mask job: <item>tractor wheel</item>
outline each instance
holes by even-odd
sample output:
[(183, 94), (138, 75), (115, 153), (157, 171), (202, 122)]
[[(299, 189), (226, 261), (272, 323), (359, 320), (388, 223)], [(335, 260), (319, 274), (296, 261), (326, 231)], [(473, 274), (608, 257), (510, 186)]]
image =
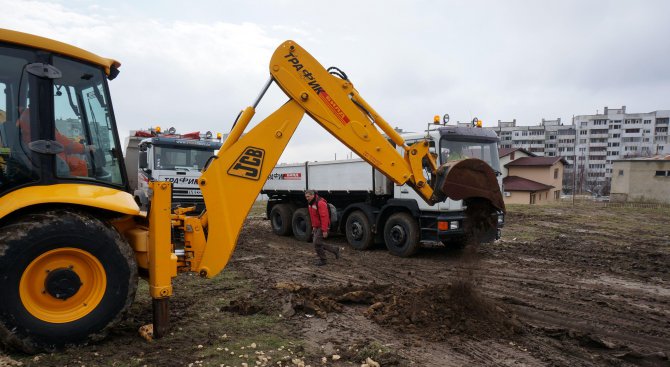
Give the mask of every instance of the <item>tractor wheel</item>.
[(309, 213), (307, 208), (298, 208), (294, 213), (292, 219), (292, 226), (294, 237), (300, 241), (309, 242), (312, 240), (312, 232), (311, 221)]
[(275, 234), (282, 236), (286, 236), (291, 235), (292, 231), (292, 218), (293, 212), (291, 207), (287, 204), (277, 204), (272, 207), (270, 214), (270, 220), (272, 229)]
[(387, 248), (391, 254), (402, 257), (408, 257), (416, 253), (420, 246), (420, 238), (419, 227), (415, 219), (410, 214), (403, 212), (399, 212), (391, 215), (386, 222), (384, 228), (384, 238)]
[(30, 353), (53, 350), (71, 344), (79, 344), (102, 339), (110, 328), (119, 321), (134, 299), (137, 283), (137, 266), (133, 251), (114, 228), (87, 213), (65, 210), (56, 210), (47, 212), (26, 215), (0, 228), (0, 319), (0, 342), (8, 347)]
[(368, 219), (364, 212), (357, 210), (350, 214), (347, 218), (345, 226), (345, 234), (348, 242), (355, 250), (367, 250), (373, 245), (374, 236), (371, 231), (371, 227)]

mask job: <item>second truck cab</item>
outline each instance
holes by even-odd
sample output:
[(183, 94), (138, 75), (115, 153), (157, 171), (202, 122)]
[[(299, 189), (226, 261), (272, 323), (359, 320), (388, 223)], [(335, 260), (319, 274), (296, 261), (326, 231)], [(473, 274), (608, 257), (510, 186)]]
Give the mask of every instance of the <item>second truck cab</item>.
[(153, 181), (167, 181), (173, 183), (173, 206), (195, 206), (198, 212), (204, 210), (204, 201), (197, 181), (208, 161), (221, 146), (220, 136), (213, 140), (211, 131), (204, 134), (197, 132), (185, 134), (178, 134), (171, 127), (167, 133), (161, 133), (159, 129), (131, 132), (128, 142), (126, 157), (130, 180), (130, 185), (135, 197), (139, 204), (143, 205), (149, 202), (150, 196), (148, 182)]

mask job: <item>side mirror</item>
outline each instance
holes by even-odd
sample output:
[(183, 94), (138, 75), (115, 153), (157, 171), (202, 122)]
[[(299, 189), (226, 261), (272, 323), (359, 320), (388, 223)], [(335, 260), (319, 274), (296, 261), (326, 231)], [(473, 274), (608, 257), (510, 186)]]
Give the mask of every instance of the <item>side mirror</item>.
[(144, 169), (148, 168), (148, 160), (147, 151), (140, 151), (139, 154), (138, 160), (140, 169)]

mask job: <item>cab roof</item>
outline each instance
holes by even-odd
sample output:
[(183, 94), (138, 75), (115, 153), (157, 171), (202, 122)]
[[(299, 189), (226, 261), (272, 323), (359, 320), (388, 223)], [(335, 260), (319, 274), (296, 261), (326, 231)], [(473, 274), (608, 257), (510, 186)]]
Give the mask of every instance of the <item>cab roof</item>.
[(104, 58), (90, 52), (71, 45), (50, 39), (26, 33), (0, 28), (0, 42), (4, 42), (11, 43), (32, 48), (44, 50), (60, 54), (85, 61), (98, 65), (104, 68), (106, 74), (110, 75), (111, 69), (120, 67), (121, 63), (113, 59)]

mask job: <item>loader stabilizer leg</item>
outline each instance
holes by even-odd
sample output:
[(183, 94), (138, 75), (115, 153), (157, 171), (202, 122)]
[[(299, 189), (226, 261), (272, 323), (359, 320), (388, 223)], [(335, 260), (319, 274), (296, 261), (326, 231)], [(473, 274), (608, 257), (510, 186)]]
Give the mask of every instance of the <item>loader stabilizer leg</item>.
[(173, 252), (171, 241), (171, 183), (165, 182), (149, 182), (149, 188), (153, 192), (152, 203), (149, 214), (149, 237), (148, 246), (150, 294), (153, 300), (153, 323), (154, 337), (159, 338), (165, 334), (169, 327), (169, 299), (173, 291), (171, 281), (177, 274), (177, 257)]
[(158, 299), (152, 299), (153, 321), (153, 334), (155, 338), (160, 338), (164, 336), (169, 329), (169, 298), (162, 298)]

